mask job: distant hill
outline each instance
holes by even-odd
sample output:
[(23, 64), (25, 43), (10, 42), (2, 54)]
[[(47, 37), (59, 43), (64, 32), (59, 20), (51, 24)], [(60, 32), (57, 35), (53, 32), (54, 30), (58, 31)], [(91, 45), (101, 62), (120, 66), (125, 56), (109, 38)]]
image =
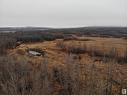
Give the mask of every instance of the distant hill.
[(98, 36), (105, 36), (110, 37), (108, 36), (121, 37), (127, 37), (127, 27), (81, 27), (79, 28), (65, 28), (53, 29), (49, 31), (52, 32), (50, 31), (55, 32), (62, 32), (67, 34), (72, 33), (80, 34), (83, 35), (81, 34), (85, 35)]
[(0, 32), (28, 32), (41, 31), (51, 29), (53, 28), (38, 27), (2, 27), (1, 29), (0, 27)]
[(0, 32), (61, 32), (65, 34), (70, 34), (72, 33), (84, 35), (97, 36), (107, 36), (107, 37), (111, 36), (118, 37), (127, 37), (127, 27), (87, 27), (71, 28), (54, 28), (38, 27), (2, 27), (4, 28), (0, 28)]

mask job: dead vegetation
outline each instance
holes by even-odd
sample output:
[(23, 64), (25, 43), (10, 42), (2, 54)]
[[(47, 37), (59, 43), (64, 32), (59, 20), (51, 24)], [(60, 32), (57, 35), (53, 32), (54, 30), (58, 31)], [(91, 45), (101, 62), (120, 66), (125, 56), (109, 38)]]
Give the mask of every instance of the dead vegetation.
[[(96, 46), (79, 43), (81, 45), (75, 45), (77, 44), (71, 42), (78, 42), (80, 40), (73, 41), (67, 40), (69, 41), (57, 41), (59, 42), (54, 41), (50, 42), (33, 44), (25, 44), (23, 45), (29, 48), (21, 48), (22, 45), (13, 49), (13, 46), (15, 46), (15, 40), (5, 40), (6, 44), (3, 44), (3, 40), (0, 40), (2, 42), (0, 46), (2, 47), (1, 50), (2, 52), (3, 48), (6, 52), (9, 49), (11, 49), (13, 53), (11, 56), (7, 53), (3, 54), (5, 55), (0, 55), (0, 95), (121, 95), (121, 92), (122, 88), (127, 88), (127, 73), (126, 75), (127, 69), (126, 70), (127, 64), (127, 54), (127, 50), (125, 49), (122, 54), (123, 55), (119, 54), (119, 50), (116, 48), (111, 48), (108, 52), (101, 49), (97, 47)], [(30, 50), (40, 52), (45, 55), (43, 49), (44, 47), (47, 52), (47, 56), (39, 57), (36, 58), (35, 57), (36, 61), (34, 61), (34, 57), (29, 58), (26, 53)], [(86, 58), (85, 54), (89, 55)], [(68, 44), (64, 42), (70, 42), (69, 44)], [(22, 58), (19, 61), (18, 58)], [(91, 59), (88, 62), (87, 59)], [(85, 41), (80, 41), (83, 42)], [(39, 60), (42, 59), (44, 60)]]
[[(60, 65), (56, 65), (51, 68), (49, 68), (49, 63), (47, 58), (36, 68), (32, 66), (29, 62), (18, 62), (13, 60), (13, 58), (5, 57), (0, 57), (0, 91), (1, 95), (103, 95), (114, 95), (118, 94), (119, 95), (121, 92), (121, 88), (126, 88), (127, 83), (126, 82), (126, 77), (125, 68), (123, 71), (122, 68), (117, 68), (118, 64), (114, 62), (116, 61), (111, 60), (111, 63), (109, 63), (105, 66), (104, 71), (105, 72), (99, 71), (102, 70), (98, 68), (97, 64), (93, 63), (88, 63), (84, 64), (80, 63), (79, 59), (74, 59), (72, 58), (76, 55), (67, 55), (64, 66)], [(117, 74), (117, 77), (113, 75)]]
[(87, 53), (89, 56), (98, 58), (103, 61), (104, 59), (102, 58), (109, 59), (107, 60), (111, 59), (115, 59), (117, 61), (115, 62), (122, 63), (127, 63), (127, 52), (126, 54), (127, 50), (127, 49), (124, 50), (122, 54), (123, 55), (119, 55), (119, 53), (116, 48), (112, 48), (107, 52), (104, 51), (95, 46), (89, 46), (89, 47), (85, 44), (76, 46), (76, 45), (73, 44), (69, 45), (65, 44), (63, 41), (59, 41), (58, 43), (57, 41), (57, 45), (56, 43), (57, 47), (58, 47), (63, 51), (68, 53), (69, 54), (79, 54), (77, 55), (82, 54), (83, 54)]

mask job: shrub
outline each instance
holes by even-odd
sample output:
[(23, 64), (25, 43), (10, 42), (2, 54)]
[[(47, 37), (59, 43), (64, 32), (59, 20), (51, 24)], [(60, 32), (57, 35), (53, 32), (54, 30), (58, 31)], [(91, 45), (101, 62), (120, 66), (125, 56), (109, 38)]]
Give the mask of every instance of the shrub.
[(24, 55), (26, 53), (25, 50), (21, 49), (17, 49), (17, 51), (16, 52), (21, 55)]
[(16, 47), (16, 40), (10, 37), (8, 37), (4, 36), (6, 37), (1, 37), (0, 40), (0, 54), (6, 54), (7, 49), (11, 49)]
[(70, 45), (72, 46), (68, 46), (63, 43), (65, 42), (60, 42), (62, 41), (59, 42), (56, 44), (61, 50), (66, 52), (70, 54), (72, 53), (73, 54), (82, 54), (86, 52), (86, 47), (84, 46), (85, 47)]
[(18, 36), (17, 41), (18, 41), (26, 43), (27, 42), (38, 42), (43, 41), (42, 37), (39, 35), (40, 36), (34, 35), (27, 35), (19, 37)]
[(67, 51), (68, 53), (77, 54), (82, 54), (86, 52), (86, 50), (84, 48), (76, 46), (71, 46), (70, 48), (69, 46)]

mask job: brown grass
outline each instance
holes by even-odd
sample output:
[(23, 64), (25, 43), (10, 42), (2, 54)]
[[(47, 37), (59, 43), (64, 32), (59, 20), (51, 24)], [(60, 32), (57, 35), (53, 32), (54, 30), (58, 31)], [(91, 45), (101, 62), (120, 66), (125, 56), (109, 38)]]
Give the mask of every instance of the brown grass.
[[(3, 76), (4, 73), (7, 77), (8, 76), (8, 72), (10, 69), (14, 72), (9, 73), (9, 76), (12, 76), (12, 79), (10, 78), (6, 80), (2, 81), (0, 81), (1, 87), (3, 91), (2, 93), (6, 93), (2, 95), (12, 95), (5, 92), (10, 91), (16, 95), (37, 95), (36, 92), (39, 92), (38, 95), (93, 95), (120, 95), (121, 91), (122, 88), (126, 88), (127, 82), (127, 73), (126, 75), (127, 69), (127, 64), (118, 64), (118, 62), (116, 62), (116, 56), (122, 56), (126, 57), (127, 53), (123, 50), (126, 50), (127, 46), (126, 41), (122, 39), (110, 38), (89, 37), (87, 38), (92, 40), (91, 41), (87, 41), (71, 40), (68, 41), (58, 40), (48, 42), (48, 41), (41, 43), (28, 44), (24, 44), (20, 45), (17, 49), (13, 49), (10, 53), (11, 57), (15, 59), (15, 61), (8, 62), (8, 63), (13, 65), (6, 67), (4, 64), (0, 65), (1, 67), (5, 67), (4, 70), (0, 69), (2, 73), (2, 78), (5, 79)], [(30, 57), (25, 54), (24, 55), (20, 55), (16, 52), (18, 49), (25, 50), (28, 48), (41, 48), (41, 49), (46, 51), (46, 56), (44, 57)], [(16, 68), (22, 72), (25, 67), (25, 71), (28, 71), (28, 75), (26, 77), (25, 75), (21, 78), (17, 73), (12, 70), (15, 70)], [(21, 86), (20, 90), (21, 89), (27, 86), (30, 81), (32, 85), (33, 86), (30, 86), (31, 91), (24, 89), (23, 91), (21, 90), (17, 92), (13, 87), (16, 88)], [(108, 59), (104, 56), (105, 53), (109, 54), (113, 56), (112, 58)], [(11, 79), (22, 80), (20, 81), (16, 81), (16, 83), (20, 85), (18, 86), (15, 85), (13, 80)], [(73, 51), (77, 53), (70, 52), (70, 50), (75, 50)], [(101, 61), (102, 59), (105, 60), (109, 60), (107, 61)], [(61, 50), (62, 47), (65, 50)], [(97, 55), (101, 56), (101, 58), (97, 56)], [(8, 82), (12, 83), (12, 88), (10, 83)], [(2, 62), (4, 60), (1, 60), (1, 64)], [(9, 85), (8, 87), (5, 85)], [(82, 51), (83, 48), (83, 53)], [(18, 67), (17, 65), (18, 62)]]

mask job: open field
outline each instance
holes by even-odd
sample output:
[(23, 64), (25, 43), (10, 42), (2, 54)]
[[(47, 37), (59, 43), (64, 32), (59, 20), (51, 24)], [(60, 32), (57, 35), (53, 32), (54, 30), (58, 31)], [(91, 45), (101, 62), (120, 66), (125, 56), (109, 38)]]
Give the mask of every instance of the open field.
[[(92, 37), (87, 37), (83, 38), (83, 37), (78, 39), (81, 39), (79, 40), (74, 40), (64, 41), (61, 39), (60, 39), (53, 41), (47, 41), (43, 42), (33, 43), (22, 44), (12, 51), (12, 54), (18, 54), (17, 51), (19, 50), (23, 50), (21, 51), (27, 52), (25, 51), (29, 48), (39, 48), (45, 51), (46, 53), (46, 57), (47, 57), (53, 61), (50, 62), (54, 61), (58, 63), (64, 63), (62, 62), (67, 54), (66, 52), (62, 51), (61, 50), (57, 45), (58, 43), (62, 43), (69, 47), (69, 46), (82, 47), (88, 47), (89, 49), (96, 48), (101, 51), (106, 52), (104, 53), (109, 52), (110, 52), (112, 48), (115, 48), (118, 53), (119, 56), (123, 56), (125, 51), (127, 48), (127, 44), (125, 39), (119, 38), (108, 38)], [(86, 54), (85, 52), (84, 54), (79, 54), (83, 57), (82, 58), (85, 58)], [(83, 39), (89, 39), (88, 41), (84, 41)], [(23, 55), (27, 57), (26, 53)], [(84, 59), (80, 59), (82, 60)], [(85, 61), (81, 61), (83, 62)]]
[[(126, 39), (118, 38), (110, 38), (92, 37), (79, 37), (79, 38), (75, 40), (71, 40), (65, 41), (63, 39), (59, 39), (52, 41), (39, 42), (35, 43), (30, 43), (22, 44), (9, 52), (11, 56), (13, 56), (19, 61), (23, 60), (27, 60), (28, 63), (33, 64), (33, 67), (38, 68), (39, 68), (40, 64), (46, 59), (48, 60), (48, 65), (49, 69), (53, 70), (52, 69), (57, 67), (64, 68), (65, 72), (68, 67), (68, 64), (67, 60), (68, 60), (72, 59), (73, 61), (72, 62), (78, 61), (79, 68), (80, 68), (79, 72), (81, 79), (80, 81), (82, 82), (85, 80), (81, 78), (83, 77), (87, 77), (84, 75), (83, 76), (81, 72), (83, 72), (86, 71), (85, 73), (89, 75), (91, 67), (92, 66), (94, 65), (96, 70), (96, 71), (93, 72), (97, 74), (97, 80), (104, 82), (103, 87), (104, 85), (106, 80), (108, 71), (106, 70), (111, 69), (112, 84), (112, 88), (113, 92), (112, 93), (120, 93), (120, 84), (122, 83), (123, 87), (126, 87), (127, 83), (127, 64), (125, 63), (118, 63), (115, 59), (111, 58), (112, 59), (106, 59), (109, 61), (103, 61), (104, 56), (91, 56), (87, 53), (82, 53), (77, 55), (75, 54), (69, 55), (66, 51), (60, 50), (62, 49), (58, 46), (60, 42), (70, 48), (73, 47), (86, 47), (91, 50), (92, 48), (95, 49), (95, 48), (106, 53), (111, 51), (114, 47), (119, 56), (123, 56), (127, 47)], [(38, 48), (43, 50), (44, 52), (45, 50), (45, 55), (44, 57), (40, 56), (29, 56), (26, 50), (30, 48)], [(73, 67), (73, 63), (70, 64), (70, 66), (72, 65)], [(83, 71), (82, 70), (82, 65), (84, 69)], [(70, 67), (71, 70), (75, 69)], [(73, 73), (72, 70), (71, 73)], [(80, 59), (79, 57), (80, 55)], [(116, 94), (112, 94), (114, 95)], [(24, 53), (21, 53), (22, 52)]]
[[(31, 32), (24, 32), (24, 31), (28, 30), (22, 30), (23, 32), (6, 33), (0, 33), (0, 42), (1, 40), (0, 47), (0, 92), (3, 95), (62, 95), (121, 95), (121, 91), (123, 88), (127, 88), (127, 44), (126, 33), (127, 32), (123, 33), (124, 37), (120, 35), (119, 37), (115, 35), (110, 35), (110, 33), (106, 34), (101, 34), (97, 33), (95, 28), (89, 29), (96, 32), (93, 36), (91, 33), (87, 35), (82, 32), (64, 32), (68, 29), (61, 29), (61, 32), (55, 32), (59, 30), (54, 29), (46, 32)], [(117, 33), (119, 34), (119, 30)], [(79, 30), (81, 29), (76, 29)], [(118, 30), (120, 29), (115, 29)]]

